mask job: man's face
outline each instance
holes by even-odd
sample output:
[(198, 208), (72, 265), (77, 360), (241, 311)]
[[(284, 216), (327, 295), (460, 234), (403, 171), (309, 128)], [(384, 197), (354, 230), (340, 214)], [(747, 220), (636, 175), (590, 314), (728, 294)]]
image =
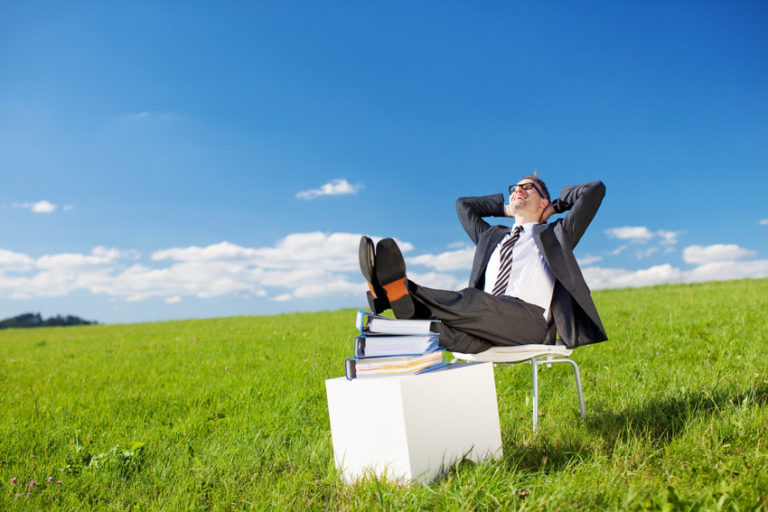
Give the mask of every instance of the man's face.
[(524, 218), (525, 217), (535, 217), (537, 220), (541, 213), (549, 202), (538, 193), (537, 186), (533, 180), (525, 178), (517, 183), (510, 194), (510, 208), (516, 217)]

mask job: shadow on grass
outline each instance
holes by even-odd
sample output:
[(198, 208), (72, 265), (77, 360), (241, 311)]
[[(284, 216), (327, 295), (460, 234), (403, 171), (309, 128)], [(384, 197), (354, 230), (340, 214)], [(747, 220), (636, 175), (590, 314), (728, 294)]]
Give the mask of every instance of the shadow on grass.
[(742, 407), (762, 406), (768, 403), (768, 386), (762, 385), (737, 392), (719, 389), (690, 391), (680, 395), (651, 400), (636, 408), (629, 408), (619, 412), (599, 411), (588, 415), (586, 422), (588, 428), (596, 432), (608, 441), (628, 438), (632, 436), (648, 437), (662, 443), (668, 442), (684, 431), (691, 420), (714, 414), (723, 414), (728, 410)]
[(559, 471), (575, 465), (592, 456), (594, 450), (587, 443), (561, 442), (550, 442), (540, 439), (532, 444), (514, 445), (504, 445), (505, 454), (504, 458), (508, 469), (526, 472)]
[[(678, 396), (653, 399), (636, 408), (629, 408), (619, 412), (599, 411), (589, 411), (585, 423), (587, 430), (599, 436), (604, 442), (596, 445), (592, 436), (586, 436), (581, 440), (577, 438), (568, 441), (552, 440), (536, 435), (531, 442), (517, 443), (509, 439), (511, 434), (503, 435), (504, 464), (509, 468), (526, 472), (560, 471), (581, 463), (592, 456), (599, 445), (613, 446), (616, 441), (626, 441), (632, 438), (650, 439), (661, 444), (666, 444), (684, 431), (693, 419), (724, 413), (728, 410), (746, 407), (759, 407), (768, 404), (768, 384), (737, 392), (717, 389), (686, 392)], [(463, 465), (472, 465), (468, 460)]]

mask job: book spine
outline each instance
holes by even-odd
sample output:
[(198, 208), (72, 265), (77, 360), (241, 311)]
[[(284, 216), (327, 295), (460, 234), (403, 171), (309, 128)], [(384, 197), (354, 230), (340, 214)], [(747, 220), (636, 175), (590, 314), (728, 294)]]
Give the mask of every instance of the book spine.
[(365, 352), (366, 340), (365, 336), (359, 336), (355, 338), (354, 347), (354, 356), (360, 358), (365, 357)]
[(347, 380), (352, 380), (357, 377), (356, 370), (356, 359), (352, 358), (345, 359), (345, 372)]
[(356, 317), (356, 326), (357, 330), (361, 333), (365, 332), (367, 330), (367, 326), (368, 320), (371, 314), (363, 310), (358, 310)]

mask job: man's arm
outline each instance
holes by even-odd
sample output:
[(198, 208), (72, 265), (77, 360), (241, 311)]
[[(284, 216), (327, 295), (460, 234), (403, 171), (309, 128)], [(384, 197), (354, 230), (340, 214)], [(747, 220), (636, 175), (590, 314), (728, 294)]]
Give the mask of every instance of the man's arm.
[(483, 220), (483, 217), (504, 217), (505, 215), (503, 194), (494, 194), (494, 195), (470, 197), (464, 197), (457, 199), (456, 204), (457, 213), (462, 226), (475, 244), (478, 243), (480, 235), (491, 226)]
[(571, 248), (575, 247), (595, 215), (605, 194), (605, 185), (600, 181), (587, 183), (563, 188), (560, 197), (551, 203), (555, 213), (569, 212), (562, 220), (562, 224), (569, 241)]

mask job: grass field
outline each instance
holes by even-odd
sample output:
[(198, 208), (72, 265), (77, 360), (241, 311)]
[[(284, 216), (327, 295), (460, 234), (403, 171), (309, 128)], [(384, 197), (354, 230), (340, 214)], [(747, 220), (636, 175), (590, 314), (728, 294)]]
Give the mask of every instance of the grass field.
[(539, 430), (533, 435), (530, 426), (530, 367), (496, 368), (504, 453), (502, 461), (457, 465), (442, 479), (430, 485), (404, 487), (373, 480), (348, 487), (339, 482), (333, 463), (323, 380), (341, 375), (355, 335), (353, 311), (152, 323), (0, 331), (0, 510), (232, 510), (251, 509), (414, 510), (559, 509), (624, 510), (768, 510), (768, 279), (597, 291), (594, 297), (611, 340), (575, 351), (574, 356), (581, 367), (588, 419), (580, 420), (569, 367), (542, 369)]

